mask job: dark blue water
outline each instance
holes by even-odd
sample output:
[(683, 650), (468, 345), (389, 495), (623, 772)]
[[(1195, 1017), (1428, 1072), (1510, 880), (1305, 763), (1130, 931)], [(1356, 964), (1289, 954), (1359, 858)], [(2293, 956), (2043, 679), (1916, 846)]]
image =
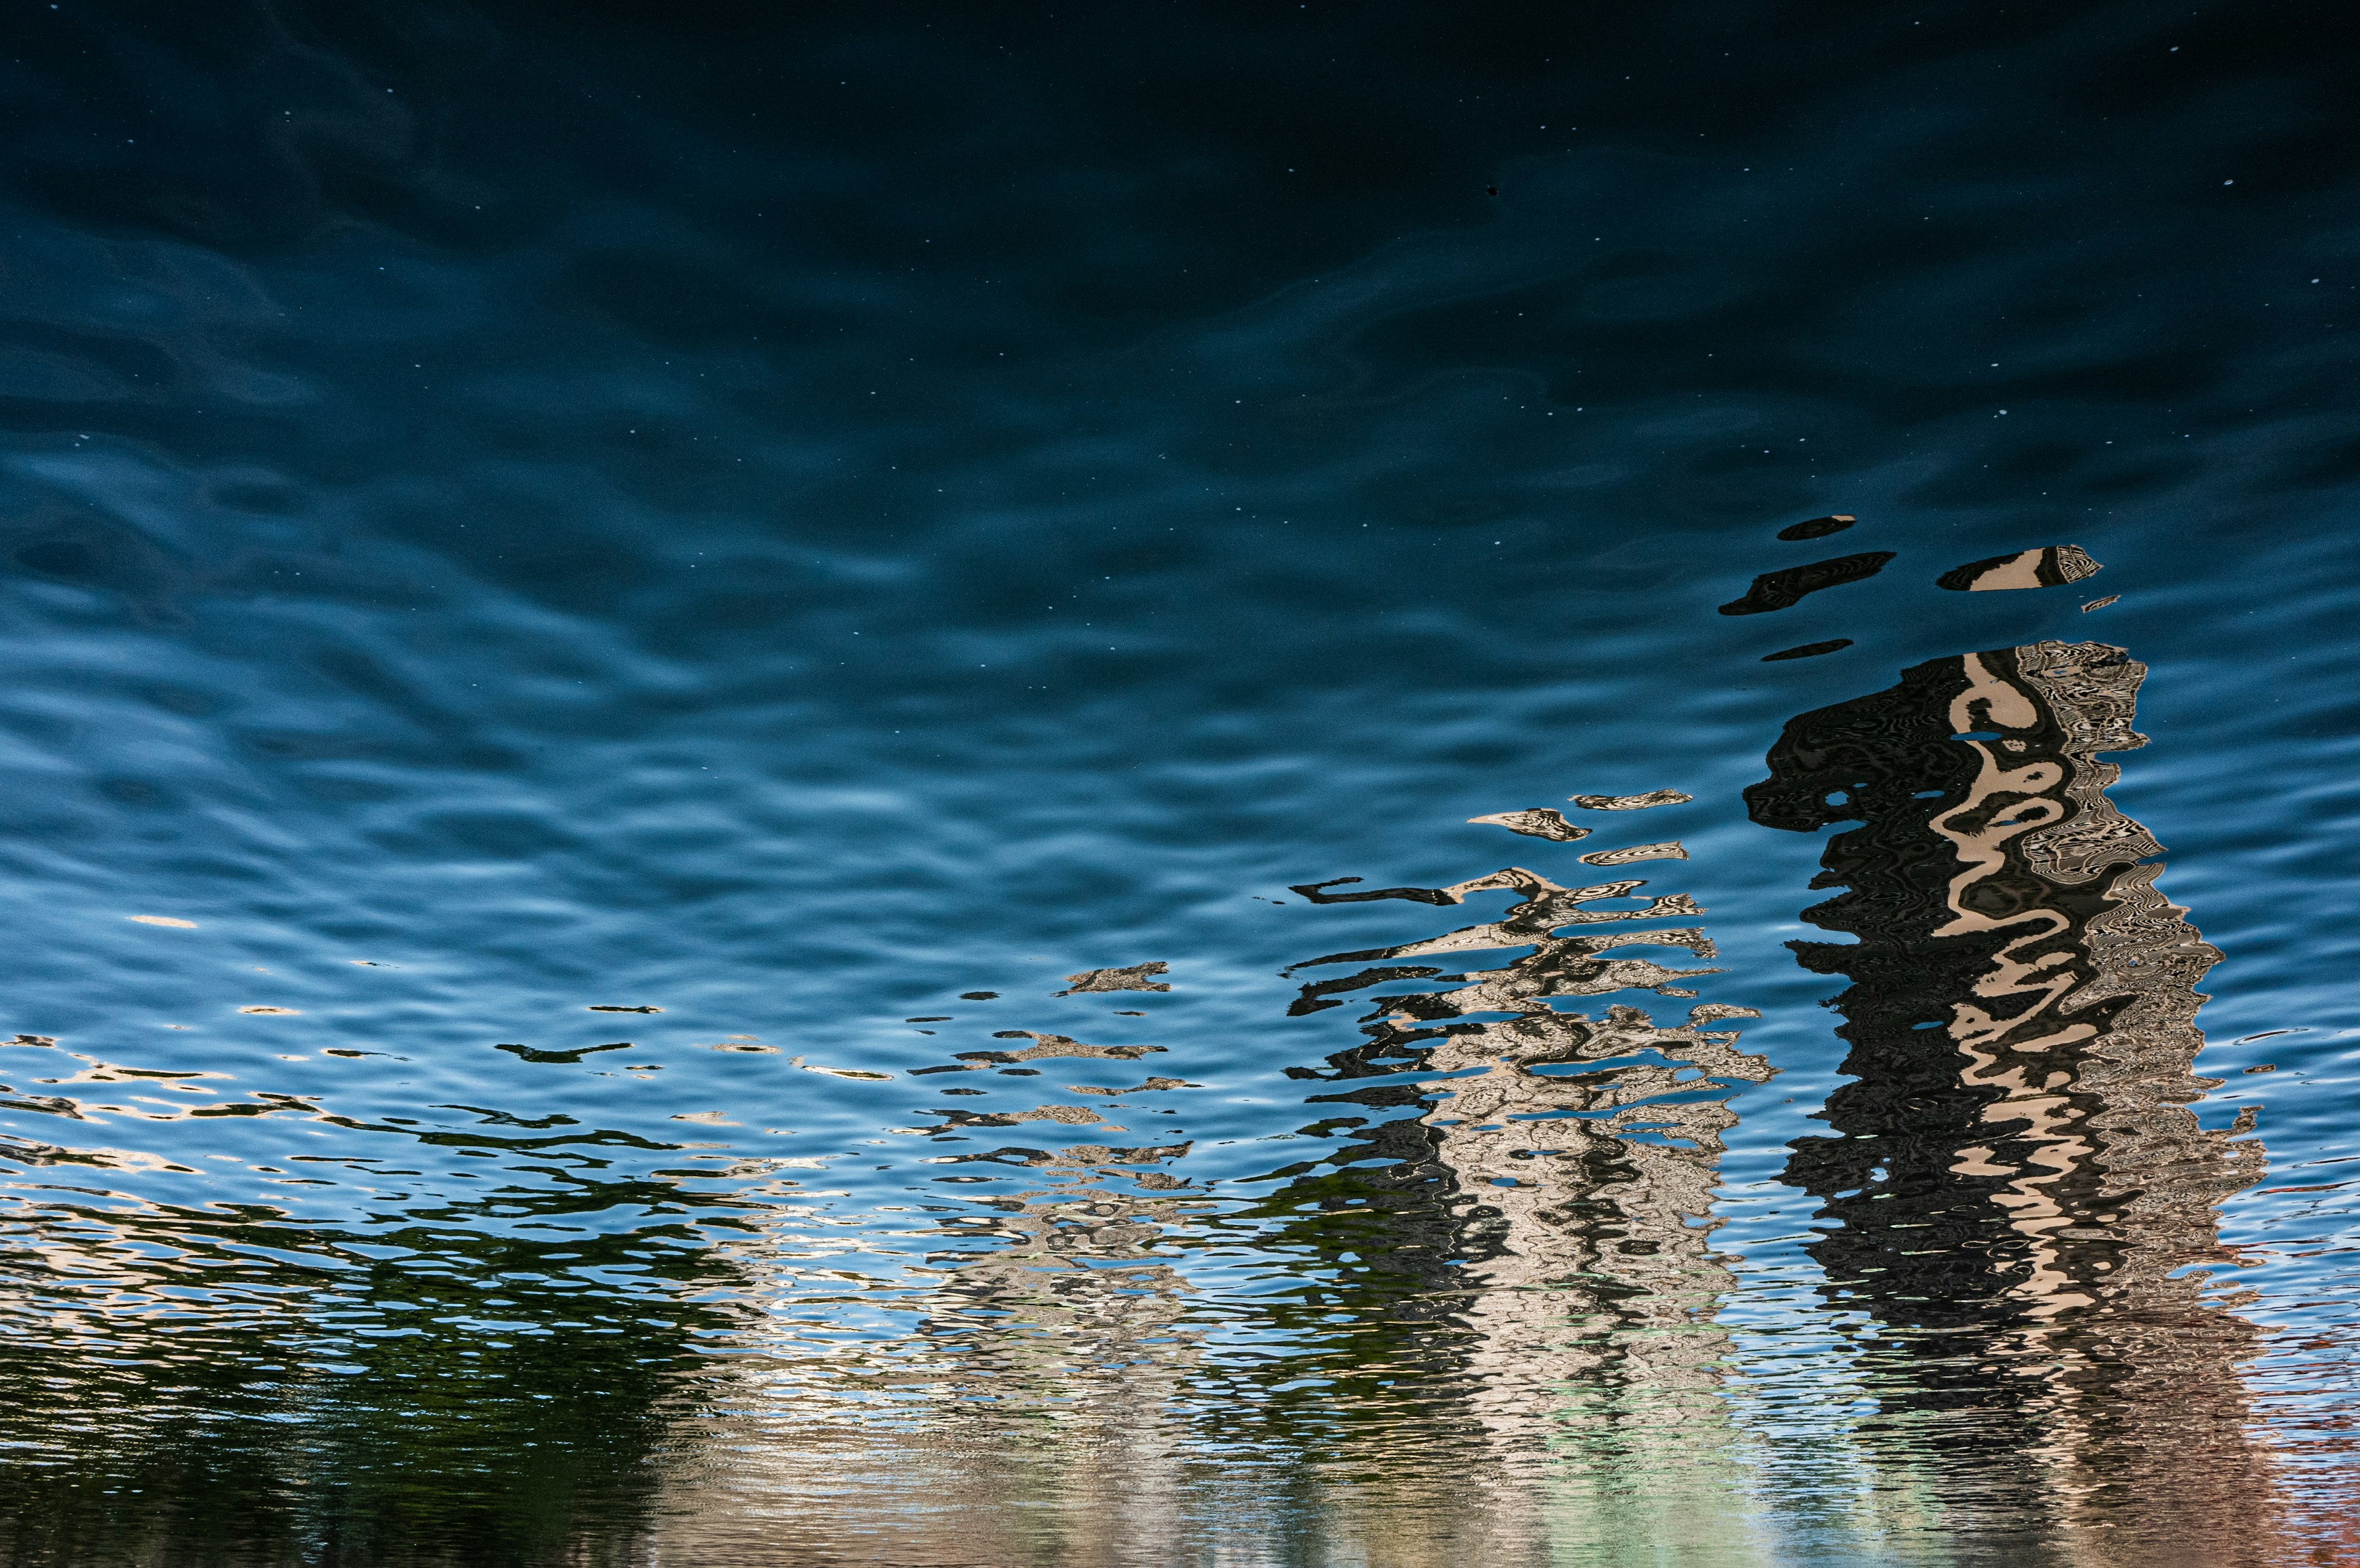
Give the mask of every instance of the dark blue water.
[(2355, 1559), (2355, 880), (2360, 175), (2342, 16), (2323, 5), (988, 10), (290, 4), (9, 7), (2, 51), (0, 570), (6, 787), (0, 1559), (14, 1563), (2309, 1563)]

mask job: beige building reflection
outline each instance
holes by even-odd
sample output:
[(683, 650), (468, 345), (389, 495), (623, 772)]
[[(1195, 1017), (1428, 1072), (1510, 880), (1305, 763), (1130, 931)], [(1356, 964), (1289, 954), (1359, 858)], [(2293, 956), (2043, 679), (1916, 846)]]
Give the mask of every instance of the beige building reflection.
[[(1685, 894), (1643, 897), (1640, 879), (1568, 887), (1519, 867), (1446, 888), (1334, 893), (1331, 883), (1295, 889), (1318, 903), (1395, 898), (1451, 906), (1489, 891), (1516, 896), (1499, 920), (1386, 949), (1331, 955), (1297, 968), (1361, 962), (1360, 973), (1305, 985), (1297, 1013), (1334, 1007), (1340, 993), (1387, 985), (1360, 1026), (1366, 1042), (1328, 1059), (1338, 1090), (1315, 1104), (1414, 1108), (1412, 1118), (1368, 1120), (1325, 1165), (1360, 1169), (1382, 1194), (1415, 1194), (1435, 1242), (1420, 1295), (1431, 1310), (1426, 1369), (1483, 1437), (1469, 1454), (1502, 1477), (1486, 1495), (1493, 1539), (1550, 1541), (1559, 1551), (1620, 1552), (1646, 1540), (1695, 1563), (1754, 1561), (1725, 1387), (1731, 1346), (1714, 1316), (1733, 1279), (1712, 1246), (1714, 1196), (1736, 1089), (1773, 1076), (1765, 1059), (1740, 1049), (1733, 1021), (1758, 1016), (1751, 1007), (1699, 1003), (1667, 1023), (1618, 997), (1651, 992), (1677, 1003), (1698, 995), (1686, 982), (1718, 971), (1658, 961), (1715, 957), (1713, 942), (1699, 926), (1628, 926), (1703, 914)], [(1357, 1201), (1330, 1176), (1306, 1168), (1290, 1195), (1348, 1205)], [(1595, 866), (1686, 856), (1676, 842), (1584, 855)], [(1513, 952), (1505, 964), (1448, 975), (1419, 960)], [(1371, 1153), (1393, 1155), (1398, 1164), (1369, 1170)]]
[[(885, 1332), (831, 1352), (788, 1334), (715, 1368), (700, 1398), (699, 1465), (676, 1475), (673, 1505), (658, 1538), (665, 1560), (751, 1563), (851, 1560), (921, 1563), (1161, 1563), (1221, 1534), (1217, 1497), (1237, 1486), (1193, 1447), (1189, 1420), (1203, 1338), (1172, 1247), (1207, 1206), (1204, 1192), (1171, 1172), (1189, 1144), (1067, 1143), (1045, 1134), (1124, 1135), (1186, 1082), (1146, 1074), (1133, 1063), (1163, 1047), (1091, 1045), (1062, 1035), (1008, 1030), (1024, 1048), (962, 1053), (920, 1078), (973, 1094), (962, 1074), (1015, 1068), (1023, 1075), (995, 1089), (1073, 1098), (1020, 1108), (932, 1107), (936, 1122), (892, 1130), (927, 1137), (945, 1150), (917, 1168), (934, 1171), (900, 1240), (911, 1248), (887, 1290), (868, 1280)], [(1259, 1552), (1272, 1506), (1265, 1495), (1237, 1521), (1240, 1539)], [(1062, 1083), (1075, 1077), (1116, 1078), (1118, 1084)]]

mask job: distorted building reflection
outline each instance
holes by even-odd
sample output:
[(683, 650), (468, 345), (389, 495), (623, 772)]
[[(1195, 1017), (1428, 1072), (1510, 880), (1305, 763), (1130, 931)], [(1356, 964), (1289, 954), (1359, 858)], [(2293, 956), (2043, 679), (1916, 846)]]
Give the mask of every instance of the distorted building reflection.
[[(1685, 894), (1643, 898), (1638, 879), (1568, 887), (1529, 870), (1513, 868), (1449, 887), (1333, 892), (1334, 882), (1295, 889), (1317, 903), (1392, 898), (1453, 906), (1489, 891), (1516, 896), (1499, 920), (1382, 949), (1331, 954), (1295, 968), (1360, 963), (1357, 973), (1304, 985), (1295, 1015), (1338, 1007), (1345, 993), (1388, 985), (1359, 1025), (1363, 1041), (1295, 1074), (1335, 1082), (1319, 1130), (1347, 1138), (1328, 1157), (1299, 1166), (1269, 1207), (1295, 1236), (1348, 1257), (1325, 1302), (1397, 1326), (1381, 1359), (1418, 1372), (1419, 1395), (1446, 1391), (1480, 1424), (1493, 1460), (1552, 1465), (1558, 1486), (1596, 1484), (1576, 1514), (1611, 1533), (1611, 1504), (1643, 1473), (1662, 1497), (1693, 1483), (1700, 1499), (1735, 1495), (1710, 1475), (1729, 1435), (1721, 1385), (1729, 1345), (1713, 1320), (1732, 1276), (1712, 1247), (1713, 1200), (1735, 1090), (1773, 1075), (1765, 1059), (1740, 1050), (1732, 1020), (1756, 1016), (1753, 1008), (1698, 1002), (1669, 1022), (1612, 996), (1648, 993), (1686, 1003), (1709, 967), (1668, 967), (1633, 947), (1710, 960), (1716, 948), (1701, 926), (1597, 929), (1703, 914)], [(1504, 965), (1452, 974), (1412, 960), (1519, 950)], [(1676, 843), (1581, 857), (1598, 864), (1686, 856)], [(1563, 1514), (1549, 1533), (1571, 1541)]]
[[(1065, 1142), (1154, 1132), (1185, 1079), (1145, 1073), (1140, 1060), (1167, 1051), (1158, 1044), (1098, 1045), (1041, 1030), (996, 1030), (1005, 1048), (963, 1051), (908, 1075), (956, 1102), (912, 1109), (912, 1124), (886, 1130), (928, 1140), (915, 1225), (899, 1233), (923, 1249), (900, 1270), (908, 1337), (868, 1350), (858, 1377), (817, 1380), (790, 1356), (780, 1383), (825, 1384), (828, 1403), (866, 1395), (878, 1420), (905, 1421), (921, 1438), (926, 1497), (908, 1513), (913, 1551), (971, 1553), (923, 1560), (1020, 1561), (1070, 1552), (1075, 1560), (1114, 1561), (1126, 1540), (1176, 1536), (1185, 1509), (1176, 1424), (1185, 1426), (1187, 1384), (1202, 1353), (1171, 1242), (1206, 1205), (1203, 1192), (1170, 1171), (1191, 1148), (1177, 1133), (1161, 1142)], [(818, 1549), (833, 1526), (794, 1501), (810, 1489), (793, 1452), (769, 1456), (735, 1483), (773, 1521), (792, 1518), (795, 1538)], [(1074, 975), (1068, 993), (1169, 990), (1160, 963)]]
[(1850, 1052), (1823, 1114), (1830, 1133), (1796, 1143), (1786, 1178), (1817, 1197), (1836, 1225), (1808, 1249), (1826, 1270), (1828, 1295), (1880, 1323), (1906, 1371), (1875, 1382), (1892, 1441), (1954, 1464), (1985, 1455), (1977, 1478), (2024, 1508), (2092, 1521), (2126, 1503), (2147, 1522), (2195, 1518), (2210, 1529), (2256, 1526), (2273, 1507), (2264, 1463), (2247, 1443), (2248, 1405), (2236, 1368), (2256, 1340), (2205, 1267), (2234, 1261), (2218, 1236), (2218, 1205), (2258, 1179), (2266, 1159), (2245, 1111), (2232, 1127), (2205, 1129), (2190, 1106), (2220, 1083), (2196, 1074), (2198, 982), (2220, 956), (2156, 888), (2159, 844), (2106, 796), (2119, 770), (2101, 757), (2145, 744), (2131, 724), (2145, 668), (2105, 644), (2042, 642), (1918, 664), (1890, 689), (1797, 716), (1769, 752), (1770, 777), (1745, 791), (1754, 822), (1796, 833), (1856, 823), (1829, 840), (1815, 887), (1844, 889), (1803, 918), (1856, 941), (1791, 943), (1804, 967), (1852, 982), (1833, 1001)]

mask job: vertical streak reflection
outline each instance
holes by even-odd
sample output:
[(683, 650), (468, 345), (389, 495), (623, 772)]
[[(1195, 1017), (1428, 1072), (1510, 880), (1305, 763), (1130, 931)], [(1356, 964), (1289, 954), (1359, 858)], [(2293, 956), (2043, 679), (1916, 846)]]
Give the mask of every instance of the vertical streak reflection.
[[(1640, 991), (1687, 1001), (1708, 967), (1673, 968), (1625, 950), (1648, 947), (1710, 961), (1717, 949), (1701, 926), (1629, 925), (1705, 914), (1686, 894), (1644, 897), (1636, 879), (1571, 887), (1513, 866), (1454, 887), (1331, 893), (1332, 882), (1295, 889), (1317, 904), (1393, 898), (1450, 907), (1491, 891), (1516, 896), (1499, 920), (1388, 948), (1326, 955), (1295, 969), (1358, 963), (1356, 973), (1306, 984), (1290, 1011), (1301, 1015), (1340, 1006), (1343, 994), (1386, 985), (1359, 1024), (1363, 1040), (1295, 1075), (1333, 1082), (1320, 1129), (1346, 1138), (1327, 1158), (1282, 1171), (1288, 1183), (1263, 1205), (1283, 1237), (1335, 1253), (1330, 1289), (1314, 1301), (1372, 1345), (1363, 1356), (1394, 1379), (1335, 1377), (1331, 1396), (1350, 1395), (1364, 1421), (1437, 1424), (1526, 1482), (1492, 1493), (1491, 1508), (1547, 1514), (1532, 1527), (1561, 1548), (1679, 1534), (1663, 1508), (1677, 1498), (1697, 1538), (1730, 1539), (1743, 1490), (1721, 1383), (1730, 1348), (1715, 1313), (1733, 1279), (1711, 1246), (1713, 1197), (1737, 1089), (1774, 1075), (1765, 1058), (1741, 1051), (1732, 1021), (1759, 1016), (1750, 1007), (1697, 1002), (1672, 1023), (1612, 996)], [(1503, 965), (1453, 974), (1414, 960), (1517, 950)], [(1533, 1533), (1495, 1518), (1505, 1540)], [(1669, 844), (1647, 846), (1650, 857), (1684, 853)], [(1598, 1011), (1559, 1010), (1577, 998)]]
[(2236, 1363), (2255, 1352), (2256, 1333), (2199, 1266), (2233, 1260), (2217, 1236), (2221, 1202), (2257, 1181), (2266, 1162), (2247, 1110), (2230, 1129), (2206, 1130), (2189, 1107), (2222, 1081), (2197, 1075), (2199, 980), (2221, 956), (2155, 888), (2160, 845), (2106, 797), (2120, 770), (2098, 757), (2145, 744), (2131, 724), (2145, 668), (2105, 644), (2042, 642), (1916, 665), (1891, 689), (1797, 716), (1769, 753), (1770, 777), (1745, 791), (1754, 822), (1796, 832), (1858, 822), (1829, 841), (1814, 887), (1844, 888), (1804, 918), (1857, 942), (1791, 943), (1804, 967), (1852, 982), (1833, 1002), (1851, 1051), (1823, 1115), (1833, 1133), (1797, 1141), (1786, 1173), (1841, 1224), (1809, 1249), (1830, 1276), (1827, 1292), (1899, 1333), (1905, 1365), (1879, 1385), (1889, 1445), (1974, 1486), (1986, 1502), (2063, 1526), (2158, 1536), (2194, 1524), (2214, 1537), (2260, 1530), (2278, 1509), (2268, 1465), (2248, 1438), (2249, 1410)]

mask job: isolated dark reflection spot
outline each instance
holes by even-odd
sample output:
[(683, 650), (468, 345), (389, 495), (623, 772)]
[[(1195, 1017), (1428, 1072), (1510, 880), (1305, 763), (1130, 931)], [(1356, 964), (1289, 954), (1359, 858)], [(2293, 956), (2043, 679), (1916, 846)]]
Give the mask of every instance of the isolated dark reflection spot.
[(1447, 892), (1428, 888), (1396, 887), (1333, 895), (1323, 890), (1327, 887), (1360, 882), (1360, 877), (1346, 877), (1308, 885), (1294, 885), (1289, 887), (1313, 904), (1327, 904), (1401, 899), (1436, 904), (1456, 902)]
[(16, 561), (27, 569), (49, 575), (71, 578), (92, 578), (99, 575), (100, 566), (93, 552), (83, 544), (67, 540), (55, 540), (29, 545), (16, 552)]
[(517, 1056), (529, 1062), (550, 1064), (578, 1064), (585, 1055), (603, 1052), (633, 1049), (633, 1042), (614, 1042), (570, 1050), (541, 1050), (517, 1043), (498, 1043), (496, 1050)]
[(1851, 528), (1858, 519), (1851, 515), (1836, 514), (1799, 522), (1779, 531), (1775, 537), (1781, 541), (1799, 541), (1821, 538)]
[(1803, 659), (1831, 653), (1854, 645), (1853, 639), (1840, 638), (1802, 645), (1763, 656), (1762, 661), (1767, 662)]
[(1863, 581), (1877, 574), (1896, 554), (1892, 551), (1870, 551), (1761, 574), (1743, 597), (1720, 606), (1720, 613), (1725, 615), (1757, 614), (1789, 608), (1808, 594), (1827, 588)]

